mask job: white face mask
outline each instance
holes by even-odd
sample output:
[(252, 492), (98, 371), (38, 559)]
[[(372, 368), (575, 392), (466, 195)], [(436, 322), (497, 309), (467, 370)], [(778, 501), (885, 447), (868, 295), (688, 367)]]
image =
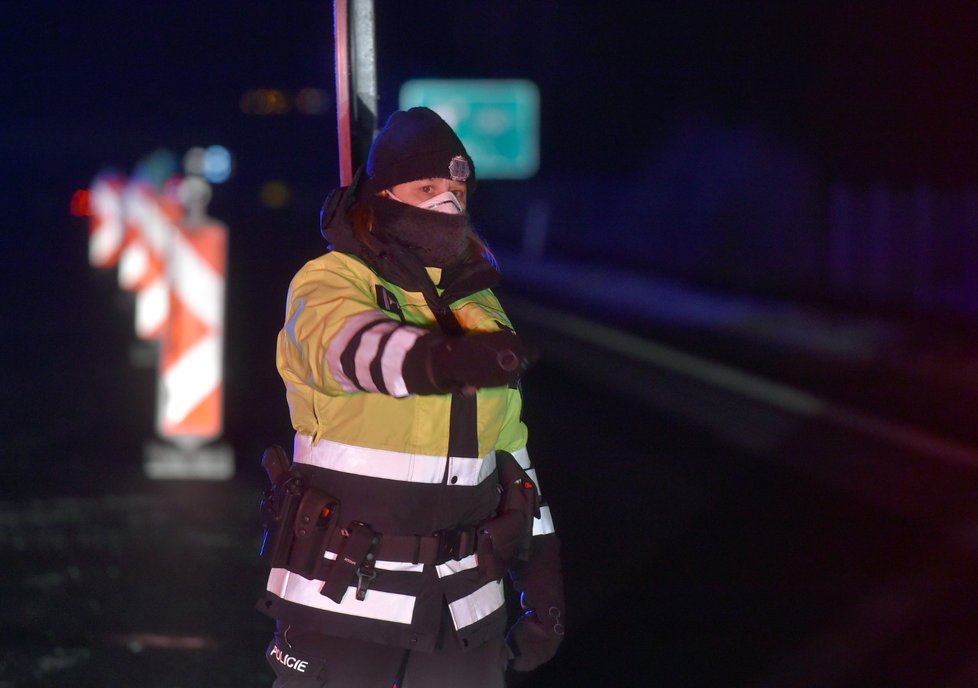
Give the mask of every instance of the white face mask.
[(456, 215), (463, 212), (462, 208), (455, 194), (450, 191), (447, 191), (430, 198), (416, 206), (420, 208), (433, 211)]
[[(422, 209), (454, 215), (462, 214), (463, 210), (455, 194), (450, 191), (445, 191), (419, 203), (414, 206)], [(388, 191), (391, 198), (400, 202), (404, 202), (392, 192)]]

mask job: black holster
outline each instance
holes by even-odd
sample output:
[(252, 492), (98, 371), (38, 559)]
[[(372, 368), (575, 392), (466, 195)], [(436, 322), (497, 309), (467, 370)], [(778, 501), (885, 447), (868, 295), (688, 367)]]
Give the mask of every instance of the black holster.
[(534, 483), (512, 455), (499, 451), (497, 455), (497, 467), (499, 475), (500, 503), (494, 515), (477, 526), (477, 554), (479, 570), (487, 577), (493, 579), (500, 578), (516, 561), (528, 559), (530, 553), (533, 518), (539, 515), (539, 493)]
[(303, 477), (290, 472), (280, 481), (274, 484), (263, 494), (260, 505), (261, 524), (264, 531), (261, 555), (271, 567), (283, 567), (287, 564), (292, 546), (294, 523), (299, 504), (306, 489), (306, 482)]
[(310, 579), (320, 577), (321, 570), (328, 562), (324, 555), (337, 518), (338, 501), (319, 489), (309, 486), (306, 478), (293, 467), (283, 461), (284, 452), (276, 447), (277, 452), (266, 452), (266, 457), (276, 458), (265, 466), (273, 485), (263, 494), (260, 507), (261, 521), (264, 533), (261, 555), (272, 568), (282, 567)]

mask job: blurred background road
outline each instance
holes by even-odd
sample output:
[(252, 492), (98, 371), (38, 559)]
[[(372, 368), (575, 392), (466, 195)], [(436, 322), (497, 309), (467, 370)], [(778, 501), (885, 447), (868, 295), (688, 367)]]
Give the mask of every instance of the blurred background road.
[[(978, 10), (959, 2), (882, 8), (870, 3), (489, 3), (376, 3), (380, 119), (396, 109), (398, 88), (411, 77), (532, 79), (540, 90), (540, 167), (528, 180), (481, 180), (471, 212), (497, 253), (503, 276), (500, 294), (518, 329), (541, 353), (524, 382), (530, 443), (563, 540), (569, 615), (568, 638), (556, 660), (530, 676), (511, 675), (511, 685), (595, 684), (745, 687), (974, 686), (978, 680), (978, 422), (978, 156), (974, 155), (978, 117)], [(225, 2), (133, 4), (103, 0), (68, 7), (44, 1), (6, 9), (0, 40), (5, 103), (0, 119), (3, 198), (0, 365), (0, 686), (268, 686), (272, 678), (262, 656), (272, 625), (252, 608), (265, 582), (257, 551), (261, 451), (272, 442), (290, 446), (292, 432), (273, 353), (289, 279), (303, 262), (324, 250), (317, 224), (320, 202), (337, 182), (331, 3), (287, 2), (247, 8)], [(214, 189), (209, 212), (230, 228), (223, 440), (234, 452), (234, 476), (226, 481), (150, 480), (143, 471), (144, 444), (155, 439), (156, 349), (133, 335), (133, 298), (117, 288), (115, 272), (88, 266), (87, 219), (70, 214), (72, 196), (109, 165), (126, 174), (151, 152), (216, 144), (231, 150), (234, 172)], [(292, 106), (259, 115), (247, 94), (276, 89)], [(325, 100), (298, 107), (302, 91)]]

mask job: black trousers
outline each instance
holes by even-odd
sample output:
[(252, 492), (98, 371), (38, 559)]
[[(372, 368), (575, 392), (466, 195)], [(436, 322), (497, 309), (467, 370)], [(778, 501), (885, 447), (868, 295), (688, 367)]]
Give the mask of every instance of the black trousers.
[(446, 619), (442, 619), (442, 639), (432, 653), (376, 644), (365, 641), (329, 636), (279, 623), (275, 636), (265, 656), (277, 676), (272, 688), (391, 688), (395, 683), (400, 688), (503, 688), (506, 664), (510, 655), (501, 636), (473, 649), (461, 649), (455, 641), (449, 625), (446, 633)]

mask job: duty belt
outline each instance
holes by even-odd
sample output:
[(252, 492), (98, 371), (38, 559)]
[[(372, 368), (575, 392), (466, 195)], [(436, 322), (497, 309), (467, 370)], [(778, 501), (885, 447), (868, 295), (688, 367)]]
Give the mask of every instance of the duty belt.
[(345, 528), (335, 530), (340, 536), (330, 538), (327, 548), (337, 553), (335, 560), (321, 559), (319, 576), (325, 580), (319, 593), (338, 603), (342, 601), (349, 585), (355, 583), (357, 600), (364, 600), (368, 587), (377, 574), (375, 568), (378, 560), (405, 562), (416, 564), (441, 564), (450, 560), (463, 558), (475, 552), (476, 542), (476, 528), (451, 529), (439, 531), (429, 536), (415, 536), (383, 535), (375, 532), (366, 523), (355, 521)]
[[(377, 560), (400, 562), (416, 564), (437, 565), (452, 560), (460, 560), (475, 553), (477, 544), (476, 527), (472, 527), (440, 530), (428, 536), (379, 534), (379, 541), (371, 550)], [(335, 552), (341, 544), (343, 535), (339, 530), (331, 538), (327, 548)]]

